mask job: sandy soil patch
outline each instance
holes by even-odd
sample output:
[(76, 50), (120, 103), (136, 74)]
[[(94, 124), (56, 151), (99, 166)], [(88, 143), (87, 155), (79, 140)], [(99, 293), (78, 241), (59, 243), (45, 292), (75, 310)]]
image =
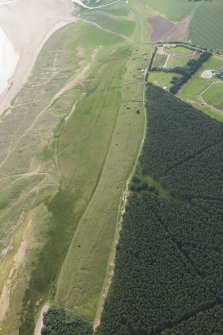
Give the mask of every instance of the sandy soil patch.
[(149, 23), (152, 27), (152, 31), (149, 37), (149, 42), (154, 43), (162, 40), (163, 35), (168, 31), (170, 31), (174, 26), (175, 25), (163, 17), (161, 16), (154, 16), (148, 20)]
[(8, 335), (19, 335), (19, 330), (15, 330), (13, 331)]
[(13, 45), (9, 39), (7, 37), (3, 30), (0, 27), (0, 93), (3, 92), (6, 87), (7, 87), (8, 79), (12, 76), (17, 64), (19, 60), (19, 55), (15, 50)]
[[(15, 73), (10, 74), (6, 89), (0, 94), (0, 114), (10, 105), (10, 101), (21, 88), (25, 82), (33, 66), (39, 52), (44, 43), (54, 31), (66, 24), (76, 20), (72, 15), (73, 7), (72, 1), (68, 0), (43, 0), (39, 1), (33, 0), (0, 0), (0, 26), (9, 40), (13, 44), (15, 54), (20, 56), (14, 72), (10, 67), (10, 71)], [(8, 58), (9, 51), (7, 51), (4, 57)], [(7, 50), (11, 49), (8, 46)]]
[[(23, 264), (25, 257), (27, 245), (27, 244), (24, 238), (19, 248), (17, 253), (14, 258), (14, 264), (11, 270), (8, 278), (3, 288), (0, 298), (0, 322), (2, 322), (3, 321), (8, 309), (10, 305), (10, 297), (11, 291), (13, 288), (13, 282), (16, 281), (17, 272), (19, 269)], [(26, 234), (30, 226), (31, 222), (28, 225)]]
[(181, 21), (177, 24), (164, 35), (163, 38), (164, 41), (184, 41), (189, 28), (190, 23), (192, 19), (192, 15), (191, 14), (187, 16)]
[(41, 335), (41, 330), (43, 326), (43, 320), (44, 312), (45, 314), (48, 310), (50, 306), (47, 304), (45, 304), (42, 308), (39, 315), (36, 325), (34, 335)]
[(185, 38), (188, 31), (189, 27), (192, 17), (192, 15), (190, 14), (177, 24), (174, 24), (163, 17), (161, 16), (155, 16), (149, 19), (149, 23), (150, 23), (152, 27), (152, 31), (149, 38), (149, 42), (153, 43), (161, 41), (165, 42), (178, 41), (184, 41)]

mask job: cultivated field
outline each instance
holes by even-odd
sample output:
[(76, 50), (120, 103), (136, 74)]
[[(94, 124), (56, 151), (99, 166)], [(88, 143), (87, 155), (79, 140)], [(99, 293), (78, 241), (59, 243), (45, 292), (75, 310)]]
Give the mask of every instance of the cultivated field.
[(180, 2), (177, 0), (157, 0), (155, 1), (151, 0), (147, 0), (146, 3), (155, 11), (159, 13), (159, 15), (162, 15), (171, 21), (176, 22), (180, 21), (183, 17), (190, 13), (196, 5), (194, 2), (186, 0), (181, 0)]
[(200, 5), (196, 10), (191, 23), (188, 38), (190, 40), (194, 43), (201, 46), (215, 49), (216, 50), (222, 50), (223, 48), (222, 19), (223, 21), (223, 8), (221, 0), (214, 0), (212, 1), (203, 1)]

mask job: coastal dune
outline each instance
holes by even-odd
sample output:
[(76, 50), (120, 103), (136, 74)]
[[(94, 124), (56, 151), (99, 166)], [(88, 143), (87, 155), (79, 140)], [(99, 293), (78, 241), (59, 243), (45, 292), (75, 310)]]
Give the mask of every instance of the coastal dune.
[(75, 20), (74, 16), (72, 16), (73, 6), (72, 1), (68, 0), (0, 0), (0, 115), (4, 110), (10, 106), (10, 102), (24, 84), (33, 66), (37, 56), (45, 41), (49, 38), (52, 33), (61, 27)]

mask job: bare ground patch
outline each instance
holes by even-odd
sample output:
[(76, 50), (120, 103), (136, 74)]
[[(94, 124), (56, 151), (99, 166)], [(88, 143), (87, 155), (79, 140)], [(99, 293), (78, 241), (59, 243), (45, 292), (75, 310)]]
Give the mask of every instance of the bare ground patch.
[(149, 37), (149, 42), (154, 43), (159, 41), (162, 40), (163, 35), (168, 31), (170, 31), (175, 25), (163, 17), (161, 16), (156, 16), (149, 18), (148, 22), (152, 27), (152, 31)]
[(174, 24), (163, 17), (161, 16), (155, 16), (149, 19), (149, 24), (152, 25), (152, 31), (149, 38), (149, 42), (154, 43), (160, 41), (166, 42), (169, 41), (169, 42), (174, 41), (184, 41), (189, 28), (190, 23), (192, 18), (192, 14), (191, 14), (187, 16), (177, 24)]
[(177, 24), (163, 36), (163, 40), (166, 41), (184, 41), (189, 28), (190, 23), (192, 19), (192, 14), (191, 14), (187, 16), (181, 21)]

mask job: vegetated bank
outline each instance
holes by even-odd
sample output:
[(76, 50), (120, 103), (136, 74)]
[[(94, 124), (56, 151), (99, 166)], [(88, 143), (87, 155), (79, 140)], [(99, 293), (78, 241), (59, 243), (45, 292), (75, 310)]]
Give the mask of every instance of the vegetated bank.
[(130, 187), (131, 193), (124, 218), (122, 231), (117, 251), (114, 279), (105, 306), (100, 326), (97, 330), (98, 335), (120, 335), (189, 334), (222, 334), (223, 324), (223, 285), (222, 281), (223, 261), (223, 234), (222, 219), (223, 181), (221, 177), (223, 160), (223, 125), (203, 114), (166, 91), (149, 84), (146, 91), (147, 101), (146, 105), (148, 116), (147, 135), (137, 171)]
[[(46, 210), (49, 214), (45, 222), (45, 228), (42, 234), (44, 245), (38, 252), (32, 265), (31, 274), (23, 302), (21, 317), (20, 331), (23, 335), (32, 333), (35, 325), (35, 318), (41, 305), (45, 299), (51, 303), (61, 306), (73, 316), (78, 316), (90, 322), (94, 321), (100, 299), (107, 276), (113, 269), (110, 259), (115, 245), (115, 236), (119, 213), (121, 196), (127, 179), (133, 169), (143, 134), (144, 122), (142, 95), (144, 83), (144, 75), (136, 71), (140, 64), (146, 66), (146, 60), (142, 57), (145, 51), (144, 46), (131, 47), (120, 37), (87, 24), (80, 23), (80, 33), (77, 38), (71, 36), (71, 46), (77, 53), (86, 50), (88, 54), (97, 51), (97, 55), (81, 88), (78, 82), (78, 93), (72, 86), (61, 95), (50, 108), (51, 113), (62, 110), (66, 106), (69, 118), (64, 118), (55, 131), (55, 137), (52, 147), (47, 146), (43, 155), (46, 160), (56, 158), (57, 166), (60, 176), (60, 187), (58, 193), (53, 197), (48, 197), (45, 201)], [(73, 32), (74, 26), (66, 27), (66, 34)], [(54, 318), (55, 309), (46, 319)], [(72, 321), (72, 330), (79, 324)], [(75, 107), (75, 113), (71, 112)], [(61, 328), (65, 327), (62, 322)]]

